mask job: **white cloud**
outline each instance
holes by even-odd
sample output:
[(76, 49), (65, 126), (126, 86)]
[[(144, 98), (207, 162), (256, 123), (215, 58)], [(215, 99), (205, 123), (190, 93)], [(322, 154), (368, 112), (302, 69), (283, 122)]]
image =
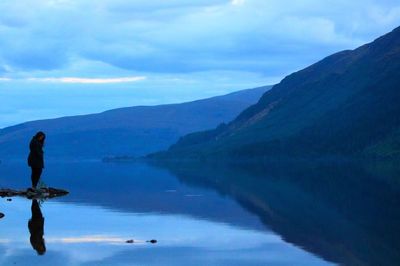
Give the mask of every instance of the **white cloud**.
[(232, 0), (231, 3), (233, 5), (243, 5), (245, 1), (246, 0)]
[(136, 76), (134, 77), (129, 77), (107, 78), (90, 78), (68, 77), (55, 77), (33, 78), (28, 78), (27, 81), (42, 82), (66, 83), (93, 84), (103, 84), (118, 83), (135, 82), (144, 80), (148, 77), (142, 76)]
[[(23, 70), (41, 70), (68, 69), (74, 62), (82, 60), (95, 60), (123, 69), (145, 72), (177, 73), (213, 70), (236, 70), (266, 73), (272, 69), (265, 65), (270, 58), (281, 57), (284, 68), (279, 65), (271, 66), (283, 76), (292, 70), (339, 50), (353, 48), (363, 42), (367, 42), (392, 29), (400, 23), (400, 5), (394, 1), (362, 0), (349, 1), (343, 0), (323, 2), (319, 0), (286, 1), (282, 0), (201, 0), (195, 1), (173, 0), (169, 1), (119, 0), (106, 0), (99, 2), (56, 0), (40, 1), (31, 0), (11, 1), (0, 1), (0, 9), (5, 15), (0, 17), (0, 63), (8, 64), (16, 72)], [(289, 54), (298, 56), (284, 62)], [(85, 76), (90, 69), (80, 69)], [(30, 10), (26, 6), (36, 6)]]
[[(332, 53), (345, 49), (351, 49), (385, 34), (400, 25), (400, 0), (338, 0), (332, 1), (310, 0), (151, 0), (104, 0), (100, 1), (56, 0), (0, 0), (0, 91), (1, 107), (11, 109), (15, 105), (25, 111), (28, 98), (35, 99), (28, 108), (37, 110), (37, 117), (27, 113), (0, 118), (0, 126), (12, 121), (49, 117), (61, 114), (98, 112), (100, 108), (113, 108), (124, 106), (178, 102), (192, 100), (241, 89), (275, 83), (288, 74), (305, 67)], [(87, 96), (99, 98), (90, 106)], [(81, 100), (80, 104), (70, 108), (75, 103), (77, 98)], [(35, 100), (40, 95), (41, 101)], [(69, 95), (80, 95), (74, 98)]]

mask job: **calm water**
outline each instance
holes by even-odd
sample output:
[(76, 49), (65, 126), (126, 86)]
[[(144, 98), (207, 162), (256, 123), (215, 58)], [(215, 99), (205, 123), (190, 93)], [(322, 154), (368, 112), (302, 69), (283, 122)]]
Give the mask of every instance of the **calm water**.
[[(60, 162), (48, 162), (43, 175), (44, 182), (49, 185), (70, 190), (69, 196), (48, 200), (32, 208), (32, 201), (24, 198), (15, 198), (10, 202), (0, 198), (0, 211), (6, 215), (0, 222), (0, 265), (275, 265), (397, 265), (400, 260), (400, 209), (400, 185), (399, 172), (391, 165), (370, 165), (366, 167), (350, 165), (266, 165), (262, 166), (176, 165), (151, 166), (142, 163)], [(29, 170), (23, 163), (5, 161), (0, 166), (0, 187), (23, 188), (29, 186)], [(44, 244), (41, 235), (41, 214), (44, 218)], [(151, 239), (159, 240), (156, 245), (144, 242)], [(136, 240), (132, 245), (124, 242), (130, 239)], [(30, 219), (34, 229), (27, 227)]]

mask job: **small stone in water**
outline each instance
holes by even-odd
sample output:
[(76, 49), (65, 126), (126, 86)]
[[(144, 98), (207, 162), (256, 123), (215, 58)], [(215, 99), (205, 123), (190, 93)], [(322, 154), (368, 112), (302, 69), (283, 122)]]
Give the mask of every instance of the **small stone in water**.
[(153, 239), (149, 241), (146, 242), (149, 242), (153, 244), (157, 243), (157, 240)]
[(12, 201), (12, 199), (10, 198), (8, 198), (7, 201)]
[(5, 215), (2, 213), (0, 213), (0, 219), (4, 217)]
[(132, 238), (131, 240), (127, 240), (126, 243), (134, 243), (134, 240)]

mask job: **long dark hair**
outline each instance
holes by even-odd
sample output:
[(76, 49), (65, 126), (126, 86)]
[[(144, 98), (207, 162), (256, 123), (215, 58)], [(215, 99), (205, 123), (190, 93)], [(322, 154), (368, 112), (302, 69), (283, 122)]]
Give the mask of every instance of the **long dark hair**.
[[(36, 133), (34, 137), (35, 138), (43, 145), (44, 145), (44, 141), (46, 137), (45, 133), (41, 131), (40, 131)], [(43, 137), (42, 140), (39, 140), (39, 137), (43, 136), (41, 137)]]

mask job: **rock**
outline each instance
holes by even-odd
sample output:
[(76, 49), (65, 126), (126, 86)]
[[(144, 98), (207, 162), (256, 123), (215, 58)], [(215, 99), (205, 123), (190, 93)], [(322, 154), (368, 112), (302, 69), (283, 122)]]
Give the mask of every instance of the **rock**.
[(11, 198), (7, 198), (7, 201), (12, 201), (12, 199)]
[(57, 188), (48, 187), (46, 192), (50, 194), (51, 195), (56, 196), (60, 196), (69, 194), (69, 192), (65, 190), (61, 189), (55, 189)]
[(0, 219), (4, 217), (5, 215), (2, 213), (0, 213)]
[[(136, 241), (136, 242), (132, 239), (125, 241), (127, 243), (142, 243), (145, 241)], [(148, 240), (145, 242), (150, 243), (154, 244), (157, 243), (157, 240), (153, 239), (152, 240)]]
[(43, 188), (39, 190), (34, 190), (30, 188), (26, 190), (18, 190), (4, 189), (0, 189), (0, 197), (24, 196), (30, 198), (51, 198), (56, 197), (63, 196), (68, 194), (68, 191), (49, 187), (50, 188)]

